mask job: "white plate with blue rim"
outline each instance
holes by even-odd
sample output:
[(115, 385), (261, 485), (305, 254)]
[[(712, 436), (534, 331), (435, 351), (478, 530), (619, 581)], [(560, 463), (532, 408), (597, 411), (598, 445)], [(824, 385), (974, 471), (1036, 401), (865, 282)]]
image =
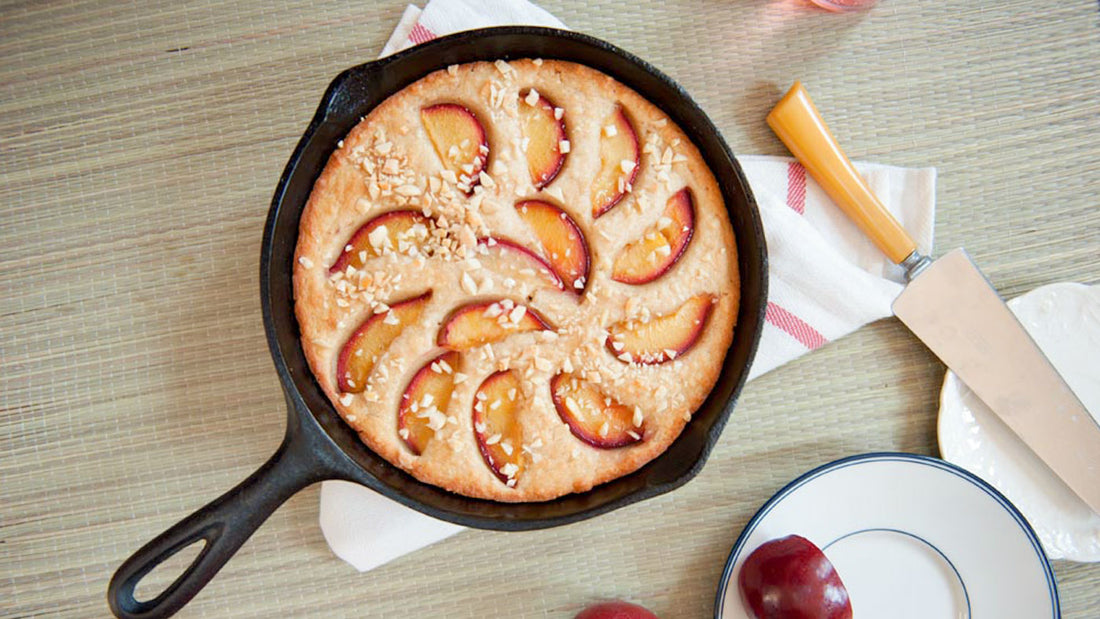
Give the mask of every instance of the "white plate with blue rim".
[(715, 605), (715, 617), (722, 619), (753, 619), (740, 597), (736, 578), (746, 557), (764, 542), (793, 534), (801, 535), (820, 547), (835, 567), (849, 594), (854, 617), (899, 619), (1060, 618), (1060, 610), (1055, 577), (1035, 533), (1019, 511), (994, 488), (968, 471), (939, 459), (904, 453), (871, 453), (845, 458), (822, 466), (800, 476), (774, 495), (752, 518), (733, 547), (720, 582)]

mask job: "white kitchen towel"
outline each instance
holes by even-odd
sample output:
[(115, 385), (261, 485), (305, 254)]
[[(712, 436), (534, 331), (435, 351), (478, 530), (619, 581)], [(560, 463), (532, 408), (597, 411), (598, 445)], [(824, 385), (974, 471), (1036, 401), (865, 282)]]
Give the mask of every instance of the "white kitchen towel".
[[(769, 255), (769, 297), (762, 340), (750, 374), (750, 380), (873, 321), (891, 315), (890, 304), (902, 288), (903, 272), (883, 256), (835, 206), (799, 163), (784, 157), (739, 156), (763, 219)], [(362, 572), (457, 533), (463, 528), (428, 517), (353, 483), (333, 481), (323, 483), (320, 501), (320, 527), (333, 552)], [(517, 24), (565, 27), (559, 20), (525, 0), (430, 0), (423, 10), (409, 5), (381, 55), (386, 55), (452, 32), (487, 26)], [(914, 169), (856, 162), (856, 167), (879, 197), (914, 238), (923, 254), (931, 252), (935, 201), (935, 169)]]

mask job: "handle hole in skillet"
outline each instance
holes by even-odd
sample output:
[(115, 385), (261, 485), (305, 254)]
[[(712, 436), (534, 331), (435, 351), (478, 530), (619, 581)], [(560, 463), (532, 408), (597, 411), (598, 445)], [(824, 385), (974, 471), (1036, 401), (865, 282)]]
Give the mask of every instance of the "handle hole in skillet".
[(205, 548), (208, 543), (205, 539), (199, 538), (190, 544), (177, 550), (173, 554), (157, 565), (147, 574), (140, 578), (134, 590), (134, 599), (140, 603), (144, 603), (153, 600), (163, 592), (183, 574)]

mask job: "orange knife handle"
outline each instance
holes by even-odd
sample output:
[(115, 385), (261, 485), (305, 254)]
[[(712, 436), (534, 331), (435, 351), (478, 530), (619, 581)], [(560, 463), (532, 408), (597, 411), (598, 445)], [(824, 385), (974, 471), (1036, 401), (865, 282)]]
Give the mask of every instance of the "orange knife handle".
[(803, 86), (797, 80), (789, 91), (766, 117), (767, 123), (823, 189), (862, 230), (889, 259), (900, 264), (916, 250), (916, 244), (872, 192), (841, 149)]

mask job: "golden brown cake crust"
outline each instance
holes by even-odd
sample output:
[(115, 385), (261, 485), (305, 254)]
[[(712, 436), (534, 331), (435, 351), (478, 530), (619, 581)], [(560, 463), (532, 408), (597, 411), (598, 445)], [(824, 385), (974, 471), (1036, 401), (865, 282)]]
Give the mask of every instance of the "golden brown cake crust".
[[(521, 59), (508, 63), (471, 63), (432, 73), (385, 100), (357, 125), (340, 144), (317, 181), (301, 219), (294, 274), (295, 305), (304, 351), (313, 373), (339, 413), (371, 449), (420, 480), (468, 496), (509, 502), (546, 500), (590, 488), (633, 471), (666, 450), (713, 387), (732, 337), (740, 297), (735, 239), (717, 183), (689, 138), (650, 102), (609, 76), (575, 63)], [(508, 297), (538, 310), (558, 331), (523, 333), (463, 353), (458, 371), (467, 378), (456, 385), (446, 414), (449, 419), (418, 457), (398, 437), (397, 414), (400, 398), (415, 371), (444, 350), (435, 344), (438, 329), (453, 309), (469, 301)], [(503, 252), (478, 250), (475, 239), (492, 234), (537, 249), (538, 242), (515, 211), (515, 202), (533, 197), (561, 206), (583, 229), (591, 256), (591, 273), (583, 296), (559, 290)], [(601, 382), (597, 386), (607, 395), (645, 413), (644, 441), (616, 449), (597, 449), (577, 439), (555, 411), (548, 381), (564, 367)], [(605, 347), (606, 328), (624, 318), (666, 314), (700, 292), (716, 298), (704, 331), (691, 349), (671, 362), (654, 365), (624, 364)], [(523, 376), (520, 413), (526, 468), (511, 488), (488, 468), (476, 443), (472, 412), (475, 390), (488, 375), (505, 367)], [(486, 129), (490, 150), (486, 182), (470, 197), (449, 183), (419, 116), (421, 108), (443, 102), (460, 103), (474, 113)], [(624, 246), (654, 227), (672, 193), (690, 186), (695, 206), (695, 230), (686, 251), (669, 271), (649, 284), (629, 285), (611, 280), (611, 265)], [(431, 256), (390, 253), (371, 260), (359, 270), (333, 276), (329, 272), (354, 231), (378, 214), (401, 209), (420, 210), (434, 219), (442, 239)], [(403, 331), (377, 362), (365, 393), (343, 394), (337, 385), (336, 364), (341, 348), (366, 317), (431, 289), (432, 293), (419, 322)], [(517, 108), (530, 87), (563, 109), (570, 149), (559, 175), (542, 191), (534, 189), (521, 143)], [(600, 218), (592, 218), (590, 187), (599, 165), (599, 132), (618, 104), (636, 129), (642, 151), (638, 175), (624, 199)]]

